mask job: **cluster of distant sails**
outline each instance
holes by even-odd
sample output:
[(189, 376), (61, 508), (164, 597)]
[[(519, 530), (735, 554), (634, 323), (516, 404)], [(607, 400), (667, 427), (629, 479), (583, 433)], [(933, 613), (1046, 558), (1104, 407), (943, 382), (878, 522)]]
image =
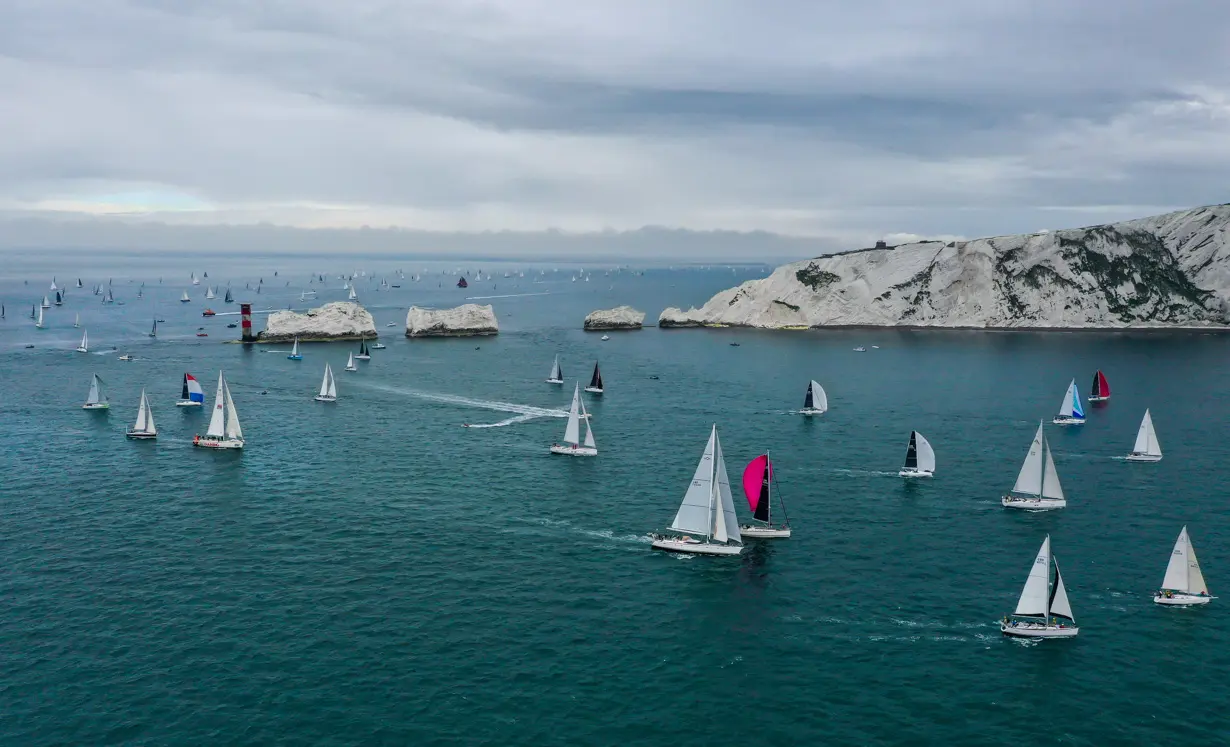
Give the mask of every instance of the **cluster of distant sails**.
[[(218, 449), (242, 449), (244, 445), (243, 433), (229, 388), (220, 370), (216, 396), (209, 426), (204, 436), (196, 435), (193, 440), (193, 446)], [(152, 440), (157, 438), (158, 432), (146, 392), (142, 388), (137, 418), (134, 426), (126, 430), (126, 437), (137, 440)], [(181, 400), (175, 402), (178, 407), (202, 407), (204, 403), (204, 393), (198, 381), (190, 374), (184, 373)], [(110, 404), (104, 392), (102, 379), (94, 373), (86, 402), (82, 405), (85, 410), (109, 410)]]

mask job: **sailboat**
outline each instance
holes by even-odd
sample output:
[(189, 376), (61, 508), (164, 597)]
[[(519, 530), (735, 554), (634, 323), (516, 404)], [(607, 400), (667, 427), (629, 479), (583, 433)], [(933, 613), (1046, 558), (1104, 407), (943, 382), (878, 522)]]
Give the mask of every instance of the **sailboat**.
[(92, 410), (102, 410), (109, 409), (109, 402), (101, 387), (101, 379), (95, 374), (93, 374), (90, 389), (86, 401), (83, 405), (83, 409)]
[(563, 384), (562, 371), (559, 360), (559, 356), (556, 354), (551, 371), (546, 382), (553, 384)]
[(1186, 527), (1184, 525), (1177, 539), (1172, 552), (1161, 588), (1153, 598), (1157, 604), (1186, 606), (1207, 604), (1211, 599)]
[(811, 380), (806, 391), (804, 404), (800, 414), (808, 416), (823, 414), (828, 408), (827, 396), (824, 390), (815, 380)]
[(1065, 394), (1059, 414), (1053, 419), (1053, 423), (1059, 425), (1083, 425), (1085, 421), (1085, 414), (1074, 378)]
[(295, 337), (294, 340), (291, 353), (286, 357), (289, 359), (298, 361), (303, 360), (303, 356), (299, 352), (299, 347), (297, 337)]
[(80, 328), (80, 319), (79, 314), (78, 312), (75, 316), (74, 327), (75, 328)]
[(176, 406), (181, 407), (203, 407), (204, 399), (203, 389), (197, 380), (189, 373), (183, 374), (183, 381), (180, 400), (176, 402)]
[(157, 326), (158, 322), (156, 318), (153, 321), (151, 329), (148, 335), (151, 338), (157, 338)]
[(348, 362), (345, 368), (346, 371), (357, 371), (358, 368), (355, 362), (354, 354), (352, 351), (349, 356)]
[(1124, 459), (1128, 461), (1145, 462), (1156, 462), (1161, 461), (1162, 455), (1149, 410), (1147, 408), (1140, 425), (1132, 452)]
[(355, 357), (356, 360), (370, 360), (370, 353), (366, 345), (365, 341), (361, 340), (360, 343), (360, 351)]
[(80, 345), (76, 349), (77, 352), (84, 353), (88, 353), (88, 330), (83, 332), (83, 336)]
[[(740, 525), (741, 536), (752, 538), (789, 538), (791, 534), (788, 519), (785, 514), (785, 506), (779, 491), (775, 490), (776, 484), (775, 471), (768, 452), (752, 460), (745, 468), (742, 477), (744, 492), (757, 523)], [(771, 501), (775, 494), (778, 499), (785, 520), (781, 526), (773, 527), (771, 520)]]
[(1032, 510), (1046, 510), (1066, 507), (1066, 501), (1043, 429), (1041, 421), (1033, 442), (1010, 494), (1003, 496), (1001, 502), (1004, 507)]
[[(579, 394), (579, 383), (574, 388), (574, 396), (569, 413), (568, 420), (562, 444), (553, 444), (550, 448), (550, 453), (577, 456), (597, 456), (597, 450), (588, 415), (585, 411), (583, 402)], [(580, 439), (580, 421), (585, 420), (586, 433), (584, 443)]]
[(337, 398), (336, 383), (329, 363), (326, 363), (324, 374), (319, 392), (314, 399), (320, 402), (335, 402)]
[(586, 392), (600, 395), (604, 393), (604, 387), (602, 377), (597, 363), (595, 363), (595, 367), (589, 385), (585, 389)]
[(212, 287), (207, 287), (207, 291), (204, 299), (210, 300), (215, 299), (216, 296)]
[(38, 317), (36, 322), (35, 327), (42, 330), (45, 326), (44, 319), (44, 312), (43, 308), (38, 308)]
[(204, 437), (198, 435), (194, 437), (193, 445), (207, 448), (226, 449), (242, 449), (244, 445), (243, 435), (230, 392), (220, 371), (214, 407), (207, 433)]
[[(742, 553), (743, 545), (718, 434), (714, 425), (705, 450), (670, 528), (674, 535), (652, 534), (652, 548), (672, 552), (708, 555), (738, 555)], [(703, 540), (691, 535), (703, 535)]]
[(53, 275), (53, 279), (50, 285), (50, 291), (57, 291), (58, 289), (54, 276)]
[(357, 301), (357, 295), (355, 290), (352, 285), (349, 290), (348, 300), (353, 301)]
[[(1000, 622), (1001, 632), (1009, 636), (1027, 638), (1062, 638), (1075, 637), (1078, 633), (1068, 598), (1058, 566), (1052, 557), (1050, 538), (1047, 534), (1033, 563), (1017, 605), (1012, 615), (1004, 617)], [(1053, 578), (1050, 571), (1053, 565), (1054, 569)]]
[(199, 285), (200, 281), (195, 275), (193, 272), (190, 276), (191, 280), (191, 284), (195, 286)]
[(58, 291), (56, 291), (55, 302), (54, 300), (54, 305), (58, 306), (63, 305), (63, 298), (62, 294)]
[(142, 388), (139, 410), (134, 427), (126, 431), (126, 436), (131, 439), (154, 439), (157, 435), (157, 431), (144, 388)]
[(83, 284), (81, 279), (79, 278), (78, 278), (76, 283), (76, 287), (80, 289), (81, 288), (83, 288)]
[(1110, 388), (1107, 380), (1102, 371), (1100, 369), (1095, 372), (1091, 386), (1091, 393), (1087, 400), (1090, 402), (1103, 402), (1110, 399)]
[(225, 294), (224, 301), (226, 303), (233, 303), (233, 296), (230, 288), (228, 287)]
[(189, 296), (187, 290), (184, 290), (181, 297), (180, 302), (183, 303), (187, 303), (191, 301)]
[(934, 450), (928, 440), (916, 431), (912, 431), (908, 445), (904, 465), (899, 475), (903, 477), (932, 477), (936, 466)]
[(104, 296), (103, 304), (110, 304), (115, 302), (115, 301), (112, 289), (109, 285)]
[(43, 301), (42, 299), (41, 308), (46, 309), (52, 307), (49, 298), (45, 295)]

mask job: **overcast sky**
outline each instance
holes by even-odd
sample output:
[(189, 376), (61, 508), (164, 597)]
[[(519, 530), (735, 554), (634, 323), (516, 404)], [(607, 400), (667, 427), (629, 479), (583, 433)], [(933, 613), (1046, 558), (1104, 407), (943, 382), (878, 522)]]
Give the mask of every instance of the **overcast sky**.
[(390, 226), (433, 232), (634, 230), (646, 226), (790, 234), (833, 249), (867, 245), (874, 238), (1013, 233), (1115, 220), (1230, 199), (1230, 3), (1183, 0), (963, 0), (823, 2), (819, 0), (403, 0), (8, 0), (0, 4), (0, 216), (21, 221), (0, 244), (53, 243), (51, 222), (109, 214), (98, 235), (132, 237), (105, 226), (117, 220), (206, 226), (266, 222), (300, 228)]

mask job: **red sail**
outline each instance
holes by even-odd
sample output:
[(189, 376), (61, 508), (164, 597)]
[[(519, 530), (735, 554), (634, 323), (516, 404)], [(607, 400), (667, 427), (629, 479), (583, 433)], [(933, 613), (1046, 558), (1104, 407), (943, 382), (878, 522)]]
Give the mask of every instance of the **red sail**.
[(762, 499), (767, 501), (767, 492), (764, 488), (767, 482), (772, 476), (772, 467), (767, 455), (760, 455), (749, 462), (743, 473), (742, 479), (745, 495), (754, 514), (767, 514), (768, 505), (761, 506)]
[(1108, 382), (1101, 370), (1097, 370), (1095, 377), (1096, 381), (1095, 394), (1100, 397), (1109, 397), (1111, 393)]

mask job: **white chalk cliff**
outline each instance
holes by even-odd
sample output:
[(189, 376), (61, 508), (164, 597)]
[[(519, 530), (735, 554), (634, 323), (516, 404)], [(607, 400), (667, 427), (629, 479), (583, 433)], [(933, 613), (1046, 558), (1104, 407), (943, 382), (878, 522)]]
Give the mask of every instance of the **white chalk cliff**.
[(724, 325), (775, 328), (802, 328), (851, 325), (1002, 328), (1217, 327), (1230, 323), (1230, 205), (1218, 205), (1100, 226), (954, 242), (931, 241), (847, 252), (779, 266), (770, 276), (718, 293), (699, 309), (662, 311), (659, 327)]
[(406, 337), (437, 337), (460, 336), (493, 335), (498, 333), (498, 323), (491, 305), (466, 304), (452, 309), (428, 309), (411, 306), (408, 312), (406, 323)]
[(642, 329), (645, 313), (625, 305), (607, 310), (596, 310), (587, 315), (584, 320), (583, 329), (593, 331)]
[(258, 340), (265, 342), (285, 342), (297, 338), (304, 342), (368, 339), (377, 338), (377, 332), (372, 315), (356, 302), (332, 302), (303, 313), (288, 311), (277, 311), (268, 315), (265, 329), (259, 333)]

